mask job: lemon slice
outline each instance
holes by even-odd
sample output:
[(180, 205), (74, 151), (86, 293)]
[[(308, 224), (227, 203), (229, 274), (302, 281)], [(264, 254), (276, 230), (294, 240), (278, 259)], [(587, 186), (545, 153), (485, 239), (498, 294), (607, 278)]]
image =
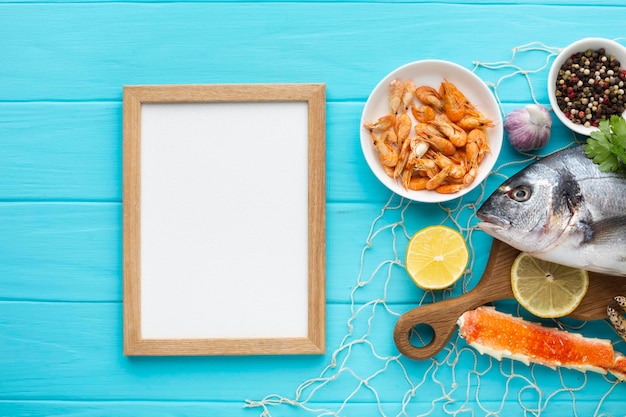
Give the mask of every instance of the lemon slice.
[(520, 253), (513, 263), (511, 270), (511, 283), (514, 296), (519, 303), (531, 313), (542, 318), (554, 318), (566, 316), (575, 310), (581, 302), (588, 289), (589, 280), (587, 271), (534, 258), (526, 253)]
[(457, 231), (445, 226), (438, 225), (427, 227), (415, 233), (411, 238), (408, 244), (406, 254), (406, 271), (418, 287), (425, 289), (443, 289), (449, 287), (457, 281), (465, 271), (468, 261), (469, 255), (466, 243), (462, 235)]

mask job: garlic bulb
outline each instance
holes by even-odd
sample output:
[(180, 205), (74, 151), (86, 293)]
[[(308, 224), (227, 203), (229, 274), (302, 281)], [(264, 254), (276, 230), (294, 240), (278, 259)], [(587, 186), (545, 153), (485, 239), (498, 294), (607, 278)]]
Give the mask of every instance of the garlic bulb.
[(530, 104), (522, 108), (514, 110), (505, 116), (503, 127), (507, 134), (509, 141), (514, 148), (520, 151), (527, 151), (541, 148), (547, 144), (550, 138), (550, 132), (552, 124), (552, 119), (548, 110), (543, 106), (535, 104)]

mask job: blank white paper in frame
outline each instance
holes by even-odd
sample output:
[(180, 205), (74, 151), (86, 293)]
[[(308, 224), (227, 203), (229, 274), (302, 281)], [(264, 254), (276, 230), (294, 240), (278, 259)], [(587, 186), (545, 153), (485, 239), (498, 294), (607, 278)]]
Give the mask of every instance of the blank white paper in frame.
[(245, 337), (304, 337), (307, 333), (307, 284), (305, 280), (283, 278), (283, 270), (294, 276), (305, 276), (308, 267), (306, 240), (301, 238), (307, 234), (307, 191), (304, 167), (307, 163), (307, 103), (266, 103), (261, 106), (255, 103), (187, 103), (183, 104), (143, 104), (142, 109), (141, 257), (142, 261), (142, 335), (146, 338), (197, 338), (209, 335), (220, 338)]
[[(125, 285), (137, 306), (125, 306), (125, 340), (125, 352), (130, 355), (161, 355), (323, 353), (323, 345), (301, 350), (311, 344), (311, 304), (319, 305), (319, 300), (311, 300), (309, 205), (310, 102), (306, 100), (282, 99), (259, 100), (254, 86), (231, 86), (240, 92), (234, 101), (227, 86), (178, 86), (188, 92), (188, 99), (179, 96), (171, 101), (146, 98), (140, 103), (139, 150), (140, 181), (137, 192), (139, 200), (137, 254), (138, 284), (134, 290)], [(208, 98), (197, 97), (202, 88), (212, 92)], [(246, 99), (246, 88), (251, 88), (254, 94)], [(140, 329), (128, 331), (129, 322)], [(132, 301), (125, 295), (124, 304)], [(223, 87), (226, 97), (218, 93)], [(126, 316), (127, 309), (136, 313)]]

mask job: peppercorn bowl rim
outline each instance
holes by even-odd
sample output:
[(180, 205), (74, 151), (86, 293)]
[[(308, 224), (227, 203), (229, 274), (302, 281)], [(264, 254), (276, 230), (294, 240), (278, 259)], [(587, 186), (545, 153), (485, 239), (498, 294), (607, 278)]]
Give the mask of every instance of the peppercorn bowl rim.
[[(547, 84), (549, 101), (553, 112), (560, 121), (569, 129), (579, 134), (586, 136), (590, 136), (592, 132), (599, 129), (593, 126), (587, 127), (583, 125), (574, 123), (566, 117), (565, 113), (559, 107), (555, 91), (557, 77), (559, 70), (565, 61), (573, 54), (590, 49), (596, 50), (602, 48), (608, 53), (613, 55), (620, 61), (621, 69), (626, 69), (626, 47), (619, 43), (610, 39), (598, 37), (586, 37), (573, 42), (560, 50), (551, 65), (548, 76)], [(621, 115), (626, 117), (626, 109)]]
[[(483, 183), (495, 165), (501, 150), (504, 135), (503, 130), (502, 114), (496, 98), (485, 82), (472, 71), (454, 62), (436, 59), (427, 59), (407, 63), (395, 69), (382, 78), (374, 88), (368, 98), (363, 109), (360, 124), (360, 139), (362, 151), (366, 161), (373, 173), (381, 183), (396, 194), (403, 197), (414, 201), (426, 203), (440, 203), (457, 199), (470, 192)], [(384, 115), (389, 113), (388, 96), (389, 83), (395, 78), (406, 80), (412, 80), (417, 86), (424, 85), (430, 85), (437, 88), (444, 78), (456, 85), (460, 90), (484, 115), (492, 120), (494, 126), (487, 128), (490, 151), (486, 153), (484, 158), (480, 164), (478, 174), (472, 184), (455, 193), (449, 194), (442, 194), (435, 191), (425, 190), (418, 191), (405, 189), (399, 181), (388, 176), (385, 172), (371, 138), (370, 132), (364, 125), (375, 120)]]

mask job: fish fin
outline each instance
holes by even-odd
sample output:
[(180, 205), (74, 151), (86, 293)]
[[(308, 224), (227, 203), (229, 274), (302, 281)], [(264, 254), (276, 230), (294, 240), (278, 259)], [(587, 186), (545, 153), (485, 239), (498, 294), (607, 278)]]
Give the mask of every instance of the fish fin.
[(592, 243), (608, 245), (615, 244), (619, 241), (626, 241), (626, 216), (616, 216), (592, 223), (586, 228), (585, 237), (583, 241), (584, 244)]

